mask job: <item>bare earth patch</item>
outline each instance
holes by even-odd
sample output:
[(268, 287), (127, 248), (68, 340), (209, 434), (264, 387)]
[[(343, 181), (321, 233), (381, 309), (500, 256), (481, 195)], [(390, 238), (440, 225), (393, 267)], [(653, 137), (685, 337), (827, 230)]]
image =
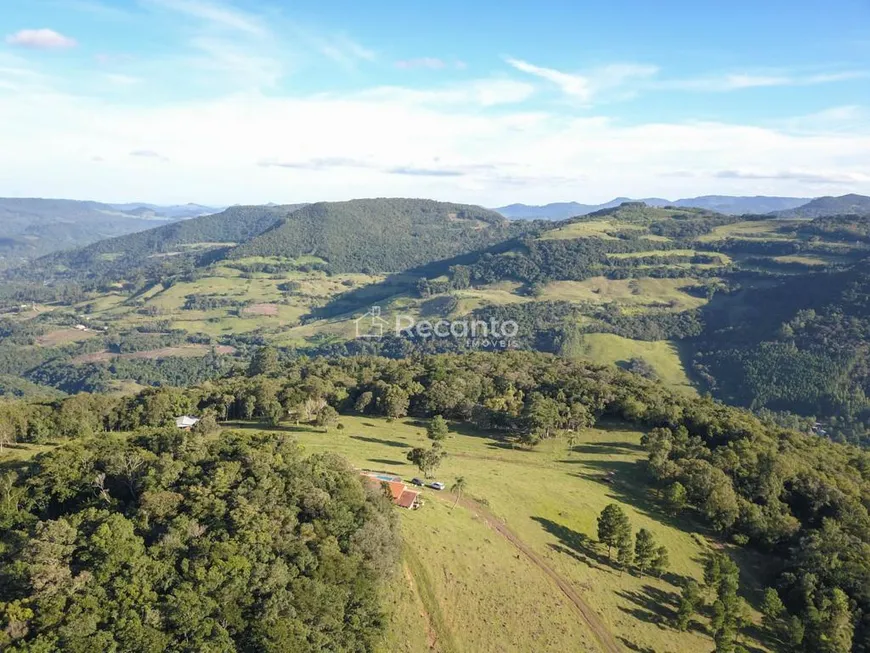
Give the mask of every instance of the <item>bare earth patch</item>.
[[(86, 354), (74, 358), (72, 362), (76, 364), (106, 362), (115, 359), (140, 359), (155, 360), (173, 357), (180, 358), (203, 357), (212, 349), (207, 345), (183, 345), (174, 347), (168, 347), (151, 350), (121, 354), (116, 354), (108, 351), (104, 351)], [(237, 350), (231, 346), (216, 346), (214, 348), (217, 354), (225, 355), (234, 354)]]
[(263, 303), (261, 304), (256, 304), (246, 307), (241, 311), (243, 315), (278, 316), (278, 305), (271, 303)]
[(83, 331), (72, 328), (61, 329), (44, 334), (36, 339), (36, 343), (41, 346), (52, 347), (74, 342), (83, 341), (98, 334), (92, 331)]

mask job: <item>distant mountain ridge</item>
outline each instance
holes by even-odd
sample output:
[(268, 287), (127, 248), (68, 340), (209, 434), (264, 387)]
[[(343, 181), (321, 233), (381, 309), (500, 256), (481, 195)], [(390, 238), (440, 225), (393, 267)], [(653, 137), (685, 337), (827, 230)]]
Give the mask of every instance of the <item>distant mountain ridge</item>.
[(100, 280), (128, 278), (136, 271), (193, 269), (217, 260), (277, 256), (291, 258), (317, 256), (331, 272), (390, 273), (468, 253), (512, 238), (534, 227), (531, 223), (511, 222), (496, 212), (477, 206), (419, 199), (378, 198), (309, 204), (256, 206), (234, 206), (220, 213), (179, 221), (149, 230), (100, 241), (76, 250), (54, 253), (8, 273), (10, 278)]
[(553, 203), (539, 206), (520, 204), (515, 204), (493, 209), (509, 219), (540, 219), (559, 220), (589, 214), (604, 209), (614, 208), (627, 201), (639, 201), (654, 207), (674, 206), (684, 208), (701, 208), (729, 215), (752, 214), (762, 214), (796, 208), (809, 202), (811, 198), (755, 196), (731, 196), (709, 195), (671, 201), (663, 198), (643, 198), (635, 200), (625, 197), (619, 197), (602, 204), (583, 204), (575, 202)]
[(180, 205), (159, 205), (147, 203), (128, 203), (126, 204), (112, 204), (111, 206), (122, 211), (138, 215), (146, 216), (150, 215), (158, 218), (177, 219), (186, 219), (218, 213), (228, 207), (214, 207), (191, 203)]
[(0, 198), (0, 268), (10, 267), (56, 251), (84, 246), (101, 240), (149, 229), (156, 225), (213, 213), (219, 209), (193, 204), (174, 206), (164, 206), (142, 203), (118, 204), (60, 199), (28, 198)]
[(803, 205), (789, 209), (777, 211), (776, 216), (783, 217), (814, 218), (835, 215), (870, 215), (870, 197), (856, 194), (849, 194), (837, 197), (828, 196), (817, 198)]

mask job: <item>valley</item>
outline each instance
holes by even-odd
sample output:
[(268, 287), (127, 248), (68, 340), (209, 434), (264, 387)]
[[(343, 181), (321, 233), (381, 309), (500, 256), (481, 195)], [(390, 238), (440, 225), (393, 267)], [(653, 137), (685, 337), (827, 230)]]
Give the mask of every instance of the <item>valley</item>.
[[(762, 376), (751, 383), (769, 390), (734, 389), (753, 375), (744, 361), (752, 348), (776, 348), (785, 355), (777, 328), (803, 310), (821, 310), (824, 296), (792, 296), (783, 303), (789, 287), (838, 287), (859, 274), (870, 251), (865, 218), (732, 216), (685, 207), (671, 209), (631, 202), (560, 222), (526, 221), (511, 223), (484, 209), (425, 201), (369, 200), (359, 202), (279, 207), (241, 207), (49, 257), (9, 274), (0, 362), (10, 347), (24, 347), (25, 354), (0, 367), (0, 373), (68, 392), (105, 389), (112, 380), (149, 384), (161, 379), (201, 378), (243, 364), (255, 348), (266, 345), (306, 354), (456, 349), (460, 344), (451, 341), (405, 342), (390, 336), (380, 343), (355, 340), (355, 320), (376, 304), (386, 319), (504, 319), (517, 321), (521, 331), (517, 346), (556, 352), (639, 369), (682, 391), (714, 394), (743, 405), (822, 419), (837, 437), (860, 441), (867, 408), (853, 402), (845, 413), (841, 390), (864, 382), (835, 372), (829, 388), (822, 381), (809, 391), (771, 386)], [(734, 341), (740, 325), (755, 325), (760, 297), (776, 296), (781, 309), (767, 331)], [(855, 357), (806, 352), (816, 346), (811, 336), (794, 354), (812, 362), (778, 363), (857, 369)], [(196, 345), (175, 357), (175, 347)], [(58, 291), (77, 296), (58, 299)], [(418, 258), (405, 258), (412, 248)]]

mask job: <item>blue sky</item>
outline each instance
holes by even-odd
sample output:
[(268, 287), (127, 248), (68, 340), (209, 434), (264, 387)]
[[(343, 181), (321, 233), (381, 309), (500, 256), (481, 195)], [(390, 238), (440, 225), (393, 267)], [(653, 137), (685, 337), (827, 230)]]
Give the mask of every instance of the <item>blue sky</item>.
[(217, 204), (310, 201), (368, 196), (415, 196), (498, 205), (514, 202), (603, 201), (618, 195), (676, 197), (715, 193), (813, 196), (870, 190), (870, 3), (863, 0), (745, 2), (566, 2), (308, 2), (188, 0), (3, 0), (0, 13), (0, 195), (66, 197), (112, 201), (200, 202)]

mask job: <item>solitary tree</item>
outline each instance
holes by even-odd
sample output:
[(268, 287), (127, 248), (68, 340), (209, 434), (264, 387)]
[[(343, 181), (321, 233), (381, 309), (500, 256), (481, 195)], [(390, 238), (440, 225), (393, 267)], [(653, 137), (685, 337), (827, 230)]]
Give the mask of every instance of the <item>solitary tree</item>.
[(598, 526), (598, 540), (608, 547), (608, 558), (612, 560), (612, 549), (619, 546), (620, 543), (627, 535), (630, 539), (630, 523), (627, 516), (618, 504), (610, 504), (603, 509), (597, 520)]
[(334, 425), (337, 421), (339, 416), (336, 410), (332, 406), (327, 404), (322, 408), (320, 410), (317, 414), (315, 422), (316, 426), (321, 427), (328, 431), (330, 426)]
[(459, 501), (463, 492), (467, 486), (467, 482), (464, 476), (458, 476), (450, 488), (450, 491), (456, 494), (456, 498), (452, 508), (455, 508)]
[(413, 448), (407, 455), (407, 459), (418, 467), (425, 477), (430, 477), (437, 469), (443, 459), (447, 454), (439, 443), (435, 442), (430, 449), (420, 448)]
[(657, 550), (656, 543), (651, 532), (642, 527), (636, 534), (636, 538), (634, 551), (635, 561), (638, 567), (641, 577), (643, 577), (644, 571), (651, 566), (656, 556)]
[(428, 438), (434, 441), (440, 441), (446, 438), (448, 434), (448, 425), (445, 419), (440, 415), (435, 415), (427, 426), (427, 434)]
[(567, 431), (566, 435), (566, 439), (568, 447), (568, 454), (570, 455), (579, 441), (579, 435), (577, 431), (572, 429)]

